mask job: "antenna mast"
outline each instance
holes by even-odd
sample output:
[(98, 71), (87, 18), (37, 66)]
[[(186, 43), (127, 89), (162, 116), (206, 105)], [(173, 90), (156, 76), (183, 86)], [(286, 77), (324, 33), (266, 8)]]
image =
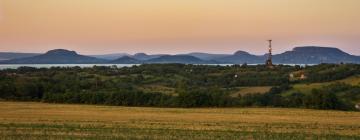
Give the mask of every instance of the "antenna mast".
[(269, 42), (269, 53), (268, 60), (272, 60), (272, 40), (268, 40)]
[(269, 44), (268, 52), (269, 50), (268, 55), (268, 57), (266, 61), (266, 66), (270, 68), (273, 68), (272, 57), (272, 40), (268, 40)]

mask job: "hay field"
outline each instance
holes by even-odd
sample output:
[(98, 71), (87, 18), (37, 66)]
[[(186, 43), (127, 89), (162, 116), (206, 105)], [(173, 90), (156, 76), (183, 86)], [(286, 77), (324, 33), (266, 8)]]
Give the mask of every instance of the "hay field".
[(199, 108), (195, 109), (161, 108), (127, 107), (105, 106), (52, 104), (29, 102), (0, 102), (0, 139), (222, 139), (226, 140), (233, 139), (360, 139), (360, 112), (325, 111), (298, 109), (258, 108)]

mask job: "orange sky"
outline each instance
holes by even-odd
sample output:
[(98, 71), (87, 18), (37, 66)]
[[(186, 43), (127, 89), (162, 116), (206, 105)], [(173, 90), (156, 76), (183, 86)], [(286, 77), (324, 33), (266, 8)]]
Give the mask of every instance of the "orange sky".
[(61, 48), (75, 50), (84, 54), (95, 54), (121, 52), (133, 53), (137, 52), (156, 53), (179, 53), (199, 51), (217, 53), (231, 53), (237, 50), (243, 50), (258, 54), (266, 54), (267, 39), (274, 39), (274, 49), (276, 53), (291, 49), (295, 46), (308, 45), (316, 45), (337, 47), (353, 54), (360, 55), (360, 0), (0, 0), (0, 51), (35, 52), (44, 52), (50, 49)]

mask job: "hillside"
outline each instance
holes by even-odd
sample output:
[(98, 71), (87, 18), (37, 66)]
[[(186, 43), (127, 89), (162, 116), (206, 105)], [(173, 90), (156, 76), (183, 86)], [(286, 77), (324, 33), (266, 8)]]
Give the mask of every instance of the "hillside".
[(146, 61), (143, 62), (148, 63), (174, 63), (191, 64), (205, 64), (212, 63), (212, 61), (206, 61), (193, 56), (185, 55), (164, 55), (166, 56), (161, 56), (157, 58), (150, 59)]
[(144, 61), (152, 59), (162, 57), (160, 56), (165, 56), (161, 54), (158, 54), (150, 55), (143, 53), (137, 53), (131, 56), (131, 57), (136, 59), (139, 60)]
[(307, 46), (303, 47), (297, 47), (292, 50), (293, 51), (288, 51), (281, 54), (275, 55), (273, 59), (275, 63), (279, 63), (298, 64), (309, 64), (330, 63), (360, 63), (360, 57), (358, 56), (354, 56), (340, 50), (340, 49), (336, 48), (322, 47), (310, 46)]
[[(255, 65), (241, 66), (237, 65), (229, 66), (207, 65), (163, 64), (143, 64), (129, 67), (97, 67), (87, 68), (71, 67), (51, 69), (41, 69), (26, 67), (21, 67), (17, 69), (8, 69), (0, 70), (0, 94), (0, 99), (7, 100), (16, 100), (39, 101), (53, 103), (66, 103), (108, 105), (141, 106), (166, 107), (248, 107), (256, 106), (273, 107), (284, 107), (341, 110), (356, 110), (355, 105), (360, 103), (360, 87), (356, 78), (360, 73), (360, 65), (352, 64), (325, 64), (305, 67), (291, 66), (277, 66), (272, 69), (269, 69), (262, 65)], [(291, 80), (291, 74), (303, 72), (306, 78), (304, 79)], [(346, 79), (351, 78), (352, 83), (336, 84), (339, 80)], [(318, 84), (315, 91), (305, 86), (312, 86)], [(123, 58), (123, 60), (134, 60), (130, 58)], [(295, 90), (298, 88), (302, 89), (299, 91)], [(324, 84), (326, 83), (336, 83), (334, 84)], [(304, 89), (310, 89), (305, 92)]]
[(126, 56), (130, 56), (129, 54), (125, 53), (113, 53), (115, 54), (110, 54), (96, 55), (88, 55), (91, 57), (100, 58), (98, 59), (113, 60), (118, 59), (118, 58)]
[(3, 60), (17, 59), (22, 58), (30, 57), (38, 55), (41, 55), (37, 53), (23, 53), (7, 52), (0, 52), (0, 61)]
[(219, 58), (224, 58), (222, 57), (230, 56), (230, 54), (212, 54), (208, 53), (194, 52), (195, 53), (182, 54), (184, 55), (188, 55), (193, 56), (199, 58), (203, 60), (209, 60), (207, 61), (211, 60), (215, 60)]
[[(70, 51), (64, 51), (61, 56), (58, 54), (48, 54), (6, 53), (0, 53), (0, 63), (15, 64), (33, 64), (37, 63), (42, 64), (53, 64), (58, 63), (62, 64), (67, 63), (71, 64), (86, 63), (84, 64), (93, 63), (113, 63), (114, 60), (126, 56), (145, 63), (172, 63), (195, 64), (242, 64), (246, 63), (251, 64), (264, 64), (268, 54), (262, 55), (254, 55), (244, 51), (238, 51), (233, 54), (213, 54), (197, 52), (195, 53), (173, 55), (161, 54), (152, 54), (138, 53), (131, 55), (124, 53), (118, 53), (102, 55), (93, 55), (87, 56), (75, 54)], [(352, 55), (336, 48), (312, 46), (305, 46), (303, 47), (297, 47), (290, 51), (279, 54), (273, 55), (273, 62), (277, 64), (310, 64), (331, 63), (335, 64), (344, 63), (356, 63), (360, 64), (360, 56)], [(120, 61), (116, 64), (128, 64), (132, 61)], [(38, 55), (40, 56), (33, 56)]]
[(102, 63), (106, 62), (106, 60), (98, 59), (94, 57), (91, 57), (77, 54), (75, 51), (71, 51), (62, 49), (58, 49), (54, 50), (51, 50), (43, 54), (31, 57), (15, 59), (0, 62), (2, 63), (9, 64), (93, 64)]
[(238, 51), (233, 54), (233, 55), (222, 57), (213, 60), (223, 63), (228, 64), (241, 64), (245, 63), (254, 64), (261, 64), (265, 62), (265, 58), (264, 60), (262, 57), (250, 54), (250, 53), (243, 51)]
[[(360, 63), (360, 56), (351, 55), (345, 52), (344, 52), (337, 48), (326, 47), (310, 46), (306, 46), (302, 47), (297, 47), (290, 51), (285, 52), (280, 54), (273, 55), (273, 63), (280, 64), (310, 64), (331, 63)], [(252, 64), (263, 64), (267, 58), (267, 55), (259, 56), (250, 54), (250, 53), (242, 51), (235, 52), (235, 54), (223, 57), (212, 59), (222, 63), (237, 64), (241, 64), (245, 63)]]
[(313, 83), (307, 84), (301, 83), (293, 85), (293, 89), (290, 90), (285, 93), (286, 94), (292, 93), (295, 92), (299, 92), (309, 94), (314, 89), (319, 89), (319, 88), (333, 84), (339, 83), (343, 83), (355, 86), (360, 86), (360, 75), (356, 75), (356, 76), (347, 77), (347, 78), (339, 80), (331, 81), (331, 82)]
[(128, 56), (124, 56), (120, 58), (119, 58), (109, 62), (109, 63), (116, 64), (138, 64), (142, 63), (142, 61), (132, 58)]

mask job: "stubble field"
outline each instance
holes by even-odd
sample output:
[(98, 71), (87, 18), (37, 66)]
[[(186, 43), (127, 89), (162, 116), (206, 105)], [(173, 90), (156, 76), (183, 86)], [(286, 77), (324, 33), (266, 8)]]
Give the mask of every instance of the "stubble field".
[(52, 104), (29, 102), (0, 102), (0, 139), (222, 139), (226, 140), (233, 139), (360, 139), (360, 112), (325, 111), (298, 109), (258, 108), (197, 108), (193, 109), (171, 108), (122, 107), (110, 106), (78, 105)]

